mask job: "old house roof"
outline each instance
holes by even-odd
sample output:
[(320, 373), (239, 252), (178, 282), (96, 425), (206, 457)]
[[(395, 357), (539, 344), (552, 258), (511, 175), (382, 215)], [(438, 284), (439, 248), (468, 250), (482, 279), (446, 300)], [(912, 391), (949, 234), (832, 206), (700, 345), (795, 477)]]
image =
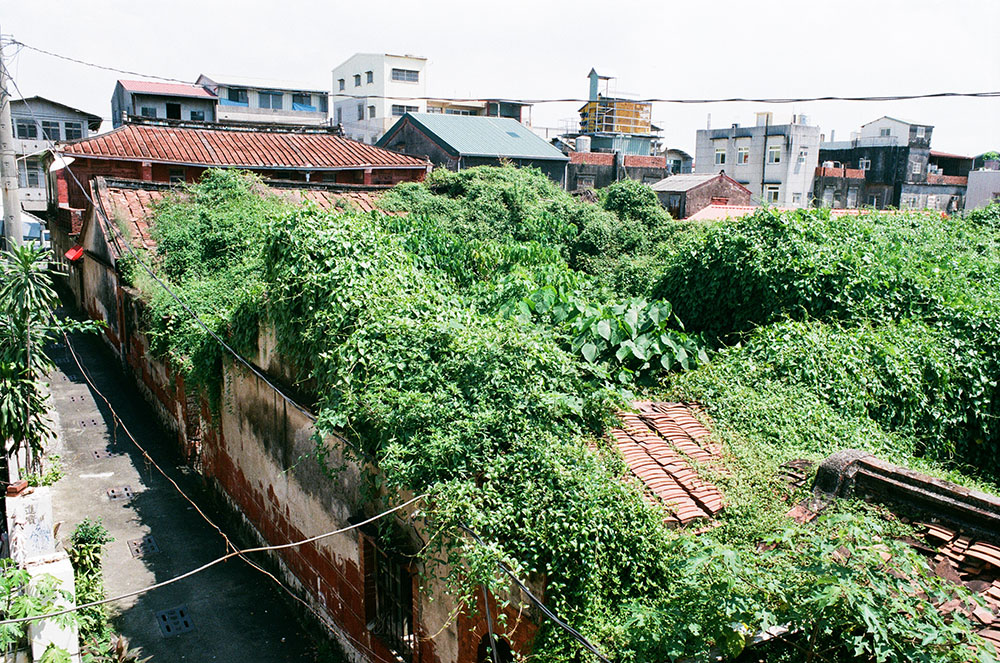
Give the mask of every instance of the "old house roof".
[(11, 101), (11, 111), (14, 115), (18, 113), (17, 105), (23, 105), (30, 108), (32, 102), (41, 102), (62, 108), (73, 113), (81, 116), (87, 120), (88, 127), (91, 131), (95, 131), (99, 129), (103, 119), (98, 115), (86, 112), (71, 106), (43, 97), (36, 95)]
[(654, 191), (676, 193), (686, 192), (720, 178), (728, 181), (733, 185), (745, 190), (749, 195), (750, 191), (746, 187), (724, 173), (721, 172), (717, 173), (694, 173), (674, 175), (654, 183), (651, 187)]
[(195, 98), (216, 99), (216, 95), (200, 85), (177, 83), (119, 79), (118, 84), (127, 91), (133, 93)]
[[(151, 249), (156, 246), (151, 234), (150, 223), (157, 203), (166, 196), (181, 191), (176, 185), (166, 183), (101, 177), (95, 177), (91, 184), (92, 198), (103, 214), (113, 222), (117, 223), (136, 248)], [(364, 212), (376, 210), (378, 197), (389, 187), (365, 188), (321, 184), (307, 185), (279, 182), (267, 182), (271, 191), (295, 203), (311, 202), (324, 210), (337, 208), (352, 209)], [(119, 246), (115, 238), (108, 238), (115, 259), (121, 256), (124, 247)], [(84, 223), (91, 223), (92, 213)]]
[(725, 473), (721, 460), (721, 448), (709, 442), (709, 431), (696, 415), (696, 406), (682, 403), (640, 401), (632, 404), (638, 412), (619, 412), (623, 427), (610, 430), (609, 435), (621, 453), (631, 473), (644, 484), (646, 501), (666, 509), (665, 523), (672, 525), (683, 525), (700, 518), (709, 518), (722, 510), (724, 499), (718, 488), (701, 477), (694, 464)]
[(408, 122), (454, 156), (492, 157), (568, 161), (569, 157), (515, 119), (507, 118), (426, 113), (405, 113), (378, 142), (378, 146), (388, 145), (393, 136)]
[(367, 168), (391, 168), (424, 169), (428, 163), (419, 159), (337, 136), (326, 132), (284, 132), (142, 124), (127, 124), (108, 133), (60, 145), (58, 153), (79, 157), (152, 162), (186, 165), (278, 170), (337, 170)]

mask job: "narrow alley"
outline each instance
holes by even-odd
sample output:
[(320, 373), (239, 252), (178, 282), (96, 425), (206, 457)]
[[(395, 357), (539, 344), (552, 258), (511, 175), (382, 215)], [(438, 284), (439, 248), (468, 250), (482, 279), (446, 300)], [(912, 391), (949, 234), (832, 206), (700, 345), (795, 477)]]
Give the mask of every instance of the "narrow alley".
[[(59, 434), (58, 450), (65, 474), (52, 488), (57, 537), (66, 545), (74, 527), (86, 517), (100, 518), (115, 540), (106, 546), (103, 563), (107, 596), (115, 596), (157, 583), (198, 567), (228, 552), (222, 537), (143, 456), (121, 428), (115, 426), (111, 411), (82, 375), (68, 347), (62, 343), (51, 350), (58, 367), (50, 378)], [(236, 558), (177, 583), (111, 604), (113, 627), (156, 661), (237, 661), (241, 663), (323, 660), (275, 582)], [(153, 413), (97, 337), (76, 335), (70, 341), (89, 377), (154, 460), (204, 509), (206, 501), (196, 476), (179, 465), (171, 451), (170, 440), (157, 423)], [(214, 513), (206, 511), (215, 522), (221, 521)]]

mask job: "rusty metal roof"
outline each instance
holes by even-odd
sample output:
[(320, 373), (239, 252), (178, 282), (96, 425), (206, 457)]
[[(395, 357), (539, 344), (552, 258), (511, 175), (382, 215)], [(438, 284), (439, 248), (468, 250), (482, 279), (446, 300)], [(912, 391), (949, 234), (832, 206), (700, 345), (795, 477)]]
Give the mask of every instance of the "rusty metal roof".
[(723, 495), (716, 486), (701, 478), (695, 464), (726, 473), (721, 461), (721, 448), (709, 442), (709, 431), (696, 415), (696, 406), (674, 402), (654, 402), (640, 401), (632, 404), (639, 411), (618, 413), (624, 427), (611, 430), (609, 434), (624, 458), (632, 474), (640, 479), (646, 488), (645, 497), (649, 503), (663, 507), (666, 512), (665, 522), (669, 525), (684, 525), (696, 519), (712, 517), (722, 509), (724, 502)]
[(366, 168), (390, 168), (425, 169), (428, 163), (420, 159), (326, 133), (260, 132), (251, 130), (207, 129), (172, 126), (129, 124), (104, 134), (60, 145), (59, 153), (79, 157), (180, 164), (187, 165), (248, 168), (252, 169), (335, 170)]
[(191, 84), (118, 79), (118, 83), (128, 92), (143, 94), (199, 98), (216, 99), (216, 95), (200, 85)]

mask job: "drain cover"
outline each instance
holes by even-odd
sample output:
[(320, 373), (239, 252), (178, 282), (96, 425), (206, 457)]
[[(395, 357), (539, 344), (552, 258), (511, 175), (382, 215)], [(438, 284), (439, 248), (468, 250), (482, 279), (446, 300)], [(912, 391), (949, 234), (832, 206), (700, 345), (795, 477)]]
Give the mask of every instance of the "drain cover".
[(130, 550), (133, 557), (139, 558), (160, 552), (158, 545), (152, 536), (146, 536), (140, 539), (132, 540), (127, 541)]
[(194, 626), (189, 616), (186, 606), (180, 606), (156, 613), (156, 617), (157, 623), (164, 637), (168, 637), (193, 630)]
[(106, 450), (93, 450), (92, 454), (94, 458), (99, 460), (109, 458), (114, 454)]
[(118, 488), (112, 488), (108, 489), (107, 494), (111, 500), (127, 500), (133, 498), (133, 492), (129, 486), (125, 486)]

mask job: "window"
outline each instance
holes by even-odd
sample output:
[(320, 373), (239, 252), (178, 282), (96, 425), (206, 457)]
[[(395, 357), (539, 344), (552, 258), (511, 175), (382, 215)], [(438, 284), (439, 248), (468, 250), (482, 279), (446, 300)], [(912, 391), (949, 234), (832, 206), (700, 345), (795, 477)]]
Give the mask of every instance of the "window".
[(592, 175), (579, 175), (577, 178), (577, 190), (593, 189), (595, 184), (595, 177)]
[(357, 106), (357, 120), (360, 121), (364, 120), (365, 116), (364, 111), (364, 104), (359, 103)]
[(181, 116), (181, 103), (166, 103), (166, 118), (178, 120), (182, 119)]
[(370, 119), (374, 119), (376, 115), (376, 108), (374, 105), (370, 105), (369, 107), (368, 105), (368, 118)]
[(725, 165), (726, 161), (726, 148), (716, 148), (715, 153), (715, 165)]
[(805, 164), (807, 156), (807, 151), (805, 150), (800, 150), (798, 156), (798, 163), (801, 164)]
[(391, 71), (391, 78), (393, 81), (412, 82), (414, 83), (419, 82), (419, 72), (415, 70), (400, 69), (394, 68)]
[(345, 90), (345, 79), (341, 78), (342, 79), (338, 79), (338, 90), (341, 91)]
[(918, 126), (920, 127), (916, 127), (916, 138), (924, 138), (926, 130), (924, 126)]
[(64, 128), (65, 140), (75, 140), (83, 137), (82, 127), (82, 123), (78, 122), (64, 122)]
[(859, 189), (855, 187), (848, 188), (846, 206), (848, 208), (856, 208), (858, 204), (858, 197)]
[(859, 159), (859, 169), (864, 170), (862, 171), (867, 171), (871, 169), (871, 160), (863, 157)]
[(39, 172), (38, 162), (34, 159), (18, 160), (18, 166), (19, 186), (23, 188), (37, 188), (41, 186), (41, 180)]
[(891, 128), (881, 128), (880, 131), (880, 136), (883, 137), (888, 137), (892, 135), (891, 130)]
[(398, 105), (393, 104), (392, 107), (392, 115), (396, 117), (400, 117), (407, 113), (415, 113), (419, 111), (418, 106)]
[(248, 90), (241, 88), (229, 88), (227, 96), (229, 101), (234, 103), (243, 104), (248, 104)]
[(779, 145), (773, 145), (768, 147), (767, 160), (767, 164), (777, 164), (781, 163), (781, 159), (782, 147)]
[(16, 133), (16, 137), (19, 139), (37, 139), (38, 136), (36, 123), (32, 120), (26, 120), (20, 119), (15, 121)]
[(443, 114), (443, 108), (439, 106), (428, 106), (427, 108), (427, 112), (431, 114)]
[(153, 118), (157, 118), (157, 111), (155, 107), (141, 107), (140, 112), (141, 117)]
[(355, 74), (354, 77), (354, 86), (357, 87), (361, 86), (361, 75), (359, 74)]
[(796, 205), (800, 205), (802, 201), (802, 194), (800, 193), (793, 193), (792, 196), (792, 203)]
[(337, 108), (336, 111), (336, 123), (338, 124), (342, 124), (342, 108)]
[(745, 164), (749, 163), (749, 157), (750, 151), (749, 146), (740, 146), (737, 150), (737, 164)]
[(282, 109), (282, 105), (283, 93), (275, 91), (260, 91), (258, 94), (260, 108)]
[(172, 184), (182, 184), (186, 181), (185, 174), (185, 168), (182, 167), (178, 168), (169, 168), (169, 182)]
[(60, 141), (61, 139), (60, 123), (56, 121), (41, 121), (43, 137), (46, 139), (52, 141)]
[(363, 537), (364, 593), (365, 617), (367, 628), (403, 661), (412, 661), (414, 637), (413, 616), (413, 578), (402, 557), (385, 552), (368, 537)]
[(319, 97), (319, 110), (324, 113), (328, 113), (328, 99), (326, 94), (324, 94)]
[(205, 116), (204, 111), (196, 110), (190, 110), (190, 119), (193, 121), (198, 121), (202, 122), (205, 121)]
[(911, 167), (911, 173), (914, 174), (920, 174), (922, 169), (921, 164), (918, 162), (914, 162)]
[(872, 194), (868, 196), (868, 205), (874, 208), (880, 208), (880, 198), (878, 194)]
[(373, 71), (367, 71), (366, 74), (366, 83), (371, 85), (374, 81)]
[(824, 207), (833, 207), (834, 199), (834, 186), (825, 186), (823, 193), (822, 202)]
[(777, 204), (779, 201), (779, 185), (765, 185), (764, 194), (764, 199), (767, 204)]
[(292, 103), (303, 106), (312, 106), (312, 96), (309, 94), (292, 94)]

